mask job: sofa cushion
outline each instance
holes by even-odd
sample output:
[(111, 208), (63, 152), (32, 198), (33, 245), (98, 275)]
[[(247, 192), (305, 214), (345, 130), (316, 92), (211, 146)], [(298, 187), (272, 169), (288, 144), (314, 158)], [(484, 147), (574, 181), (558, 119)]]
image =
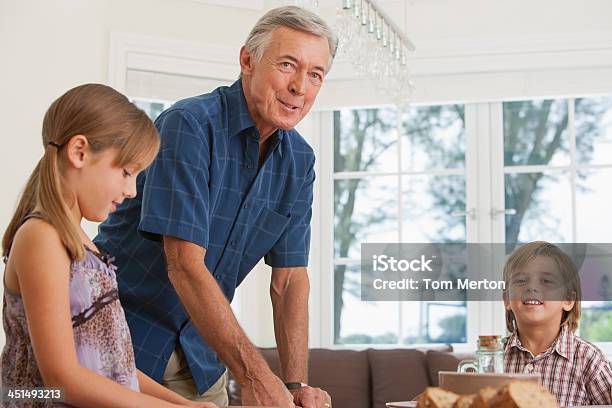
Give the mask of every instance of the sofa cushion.
[(427, 367), (427, 360), (424, 352), (414, 349), (403, 349), (381, 350), (369, 349), (368, 353), (372, 376), (372, 408), (386, 408), (385, 402), (410, 400), (421, 392), (431, 383)]
[(371, 382), (367, 351), (316, 349), (311, 349), (309, 356), (309, 385), (325, 389), (330, 395), (335, 407), (371, 408)]
[(456, 353), (432, 350), (428, 350), (427, 353), (427, 362), (431, 386), (439, 386), (438, 377), (438, 371), (456, 371), (459, 362), (464, 359), (470, 359), (474, 358), (474, 353)]
[[(371, 408), (371, 387), (370, 374), (367, 351), (312, 349), (309, 352), (309, 385), (325, 389), (330, 394), (334, 406), (338, 407), (365, 408)], [(281, 376), (280, 360), (276, 349), (275, 348), (259, 349), (262, 355), (276, 375)], [(228, 389), (230, 400), (230, 405), (241, 405), (240, 386), (230, 372), (230, 379)]]

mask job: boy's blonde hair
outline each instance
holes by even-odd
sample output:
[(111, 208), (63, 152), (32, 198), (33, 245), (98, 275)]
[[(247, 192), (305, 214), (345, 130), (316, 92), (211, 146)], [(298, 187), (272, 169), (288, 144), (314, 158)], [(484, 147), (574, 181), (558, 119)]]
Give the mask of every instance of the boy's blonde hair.
[(63, 198), (58, 163), (60, 159), (59, 149), (75, 135), (85, 135), (93, 153), (99, 153), (111, 148), (117, 149), (118, 153), (114, 164), (119, 167), (131, 164), (138, 164), (141, 168), (148, 167), (157, 154), (160, 144), (158, 132), (146, 114), (132, 103), (125, 96), (108, 86), (100, 84), (84, 84), (68, 91), (52, 103), (45, 115), (42, 128), (42, 145), (45, 153), (36, 166), (25, 187), (16, 210), (7, 228), (2, 241), (3, 257), (8, 256), (15, 235), (26, 216), (38, 206), (43, 216), (58, 232), (72, 260), (82, 260), (85, 255), (85, 249), (76, 227), (70, 216), (70, 211)]
[[(525, 244), (514, 250), (506, 262), (503, 273), (503, 278), (505, 283), (504, 298), (506, 300), (508, 295), (507, 291), (510, 286), (511, 277), (523, 268), (530, 262), (538, 256), (545, 256), (554, 260), (557, 265), (565, 283), (566, 291), (566, 296), (574, 296), (575, 302), (573, 307), (569, 312), (563, 311), (561, 325), (567, 324), (568, 328), (573, 332), (577, 329), (581, 313), (581, 307), (580, 303), (581, 295), (581, 287), (578, 272), (571, 258), (555, 245), (544, 241), (537, 241)], [(506, 310), (506, 327), (509, 332), (514, 332), (516, 329), (516, 320), (512, 310)]]

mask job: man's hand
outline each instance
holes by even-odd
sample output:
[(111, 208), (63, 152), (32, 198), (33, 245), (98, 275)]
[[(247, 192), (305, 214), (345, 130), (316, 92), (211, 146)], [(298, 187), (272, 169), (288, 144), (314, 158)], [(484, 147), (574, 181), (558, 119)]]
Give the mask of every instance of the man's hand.
[(331, 398), (327, 392), (319, 388), (306, 386), (301, 388), (290, 391), (293, 396), (295, 405), (300, 406), (304, 408), (331, 408)]
[(241, 385), (242, 404), (246, 405), (271, 406), (282, 408), (295, 408), (292, 395), (287, 389), (282, 381), (272, 374), (263, 378), (254, 378)]

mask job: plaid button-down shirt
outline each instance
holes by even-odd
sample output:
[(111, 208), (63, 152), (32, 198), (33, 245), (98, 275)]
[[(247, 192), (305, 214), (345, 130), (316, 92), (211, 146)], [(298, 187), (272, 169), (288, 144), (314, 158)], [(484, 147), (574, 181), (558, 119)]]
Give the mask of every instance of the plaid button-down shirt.
[(592, 344), (576, 336), (564, 324), (559, 335), (553, 344), (544, 352), (535, 357), (522, 345), (516, 332), (509, 337), (506, 346), (504, 362), (506, 373), (540, 373), (540, 383), (554, 395), (561, 406), (586, 405), (601, 405), (612, 404), (612, 368), (610, 363), (599, 349)]
[(155, 122), (161, 137), (160, 151), (150, 168), (139, 176), (137, 183), (137, 198), (125, 201), (101, 226), (94, 243), (116, 257), (120, 297), (132, 335), (137, 367), (160, 382), (170, 356), (178, 343), (182, 347), (198, 391), (203, 394), (224, 373), (225, 367), (195, 328), (168, 278), (161, 237), (170, 235), (206, 248), (204, 263), (230, 302), (236, 288), (262, 257), (271, 267), (299, 267), (307, 265), (310, 240), (310, 225), (314, 175), (314, 151), (296, 130), (278, 130), (271, 138), (266, 160), (259, 169), (259, 134), (249, 113), (240, 79), (230, 87), (221, 87), (210, 93), (180, 101), (161, 114)]

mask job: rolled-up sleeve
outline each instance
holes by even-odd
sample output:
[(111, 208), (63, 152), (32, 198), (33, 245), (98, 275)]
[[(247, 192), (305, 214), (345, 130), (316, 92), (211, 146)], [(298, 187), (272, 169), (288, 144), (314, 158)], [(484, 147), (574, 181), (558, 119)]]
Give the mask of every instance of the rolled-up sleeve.
[(315, 179), (314, 162), (314, 156), (312, 156), (304, 181), (290, 215), (289, 223), (279, 239), (265, 257), (265, 263), (272, 267), (300, 267), (308, 265), (308, 261), (310, 245), (312, 208), (313, 196), (313, 188)]
[(204, 129), (192, 114), (184, 110), (176, 109), (167, 111), (158, 118), (156, 125), (161, 137), (160, 152), (147, 171), (143, 194), (139, 232), (146, 238), (160, 241), (163, 236), (170, 236), (191, 242), (205, 248), (208, 246), (210, 225), (209, 206), (209, 175), (210, 153), (208, 138)]

